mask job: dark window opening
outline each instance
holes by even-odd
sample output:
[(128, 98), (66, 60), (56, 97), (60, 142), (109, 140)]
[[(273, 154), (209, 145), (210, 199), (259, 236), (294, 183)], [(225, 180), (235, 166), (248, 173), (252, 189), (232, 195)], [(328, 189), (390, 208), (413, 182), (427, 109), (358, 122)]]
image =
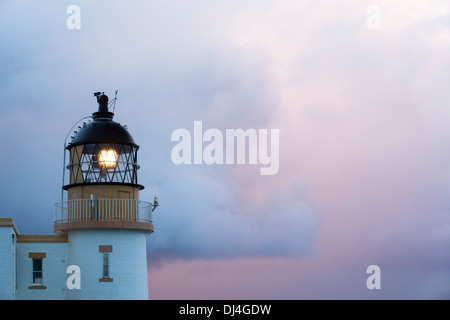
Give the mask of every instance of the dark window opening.
[(39, 258), (33, 258), (33, 284), (43, 284), (43, 259)]

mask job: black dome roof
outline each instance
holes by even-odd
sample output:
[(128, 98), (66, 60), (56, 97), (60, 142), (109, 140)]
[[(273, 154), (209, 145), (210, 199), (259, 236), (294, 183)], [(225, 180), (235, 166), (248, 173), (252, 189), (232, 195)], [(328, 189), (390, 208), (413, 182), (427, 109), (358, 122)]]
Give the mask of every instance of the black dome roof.
[(81, 129), (79, 131), (70, 143), (69, 147), (85, 144), (90, 144), (109, 143), (131, 145), (136, 146), (134, 139), (130, 133), (120, 124), (116, 122), (111, 120), (107, 121), (103, 120), (95, 120), (89, 123)]
[(83, 126), (78, 132), (67, 147), (68, 148), (78, 145), (90, 144), (109, 143), (130, 145), (138, 147), (135, 142), (134, 139), (127, 129), (119, 123), (113, 121), (114, 114), (108, 111), (108, 98), (105, 94), (97, 97), (99, 104), (99, 108), (98, 112), (93, 113), (93, 121)]

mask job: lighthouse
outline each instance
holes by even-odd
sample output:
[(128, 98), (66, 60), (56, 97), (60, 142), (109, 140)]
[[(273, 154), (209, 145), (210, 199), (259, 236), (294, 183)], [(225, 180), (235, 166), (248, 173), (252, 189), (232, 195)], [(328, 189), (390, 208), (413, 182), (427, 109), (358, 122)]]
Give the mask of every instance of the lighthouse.
[(114, 113), (109, 110), (109, 98), (105, 94), (95, 93), (99, 108), (93, 113), (91, 122), (82, 124), (66, 146), (66, 151), (69, 156), (68, 163), (64, 168), (68, 181), (63, 187), (68, 199), (56, 204), (54, 230), (56, 234), (67, 235), (67, 265), (77, 267), (80, 273), (81, 288), (66, 290), (66, 300), (78, 299), (89, 300), (93, 299), (106, 300), (128, 299), (139, 300), (148, 298), (146, 236), (154, 231), (151, 215), (158, 202), (150, 203), (139, 199), (139, 191), (145, 188), (138, 183), (138, 146), (127, 128), (114, 120)]
[(64, 148), (64, 167), (61, 202), (55, 205), (53, 235), (21, 234), (12, 217), (0, 217), (0, 300), (148, 300), (146, 237), (153, 232), (152, 214), (158, 203), (156, 196), (153, 203), (140, 200), (139, 193), (145, 187), (138, 183), (138, 146), (127, 128), (114, 120), (114, 113), (110, 111), (110, 106), (115, 104), (115, 100), (110, 103), (106, 94), (96, 93), (98, 108), (93, 114), (80, 120), (74, 127), (80, 124), (72, 137), (67, 136)]

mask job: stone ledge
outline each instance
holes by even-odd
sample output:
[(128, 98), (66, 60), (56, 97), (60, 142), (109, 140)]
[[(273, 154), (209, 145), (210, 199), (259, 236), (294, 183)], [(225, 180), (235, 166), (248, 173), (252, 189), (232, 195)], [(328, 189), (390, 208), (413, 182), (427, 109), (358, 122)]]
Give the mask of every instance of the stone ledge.
[(17, 235), (17, 242), (20, 243), (64, 243), (68, 242), (68, 236), (63, 234), (58, 234), (54, 235)]
[(76, 221), (78, 222), (73, 221), (73, 222), (60, 223), (54, 224), (54, 233), (62, 233), (68, 230), (77, 229), (129, 229), (145, 231), (147, 233), (151, 233), (154, 231), (154, 227), (152, 223), (147, 222), (129, 221)]

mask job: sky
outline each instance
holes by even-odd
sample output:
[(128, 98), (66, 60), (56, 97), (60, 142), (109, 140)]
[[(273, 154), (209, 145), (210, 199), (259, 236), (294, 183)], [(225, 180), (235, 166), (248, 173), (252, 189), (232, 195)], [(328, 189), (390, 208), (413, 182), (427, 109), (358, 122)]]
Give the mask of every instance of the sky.
[[(93, 113), (98, 107), (92, 93), (100, 91), (112, 97), (118, 89), (114, 120), (127, 126), (139, 146), (139, 183), (145, 186), (139, 197), (150, 202), (157, 195), (160, 205), (153, 215), (155, 232), (147, 237), (149, 299), (450, 299), (450, 89), (450, 1), (435, 0), (375, 0), (371, 1), (351, 0), (231, 0), (103, 1), (1, 0), (0, 5), (0, 217), (11, 217), (22, 234), (52, 234), (55, 203), (60, 202), (65, 138), (76, 121)], [(194, 135), (194, 121), (201, 121), (205, 131), (211, 127), (225, 133), (227, 129), (279, 130), (279, 171), (273, 175), (260, 175), (260, 164), (175, 164), (170, 154), (177, 143), (171, 140), (173, 130), (186, 129)], [(368, 266), (379, 265), (381, 289), (368, 289)], [(79, 7), (79, 16), (73, 16), (70, 5)]]

